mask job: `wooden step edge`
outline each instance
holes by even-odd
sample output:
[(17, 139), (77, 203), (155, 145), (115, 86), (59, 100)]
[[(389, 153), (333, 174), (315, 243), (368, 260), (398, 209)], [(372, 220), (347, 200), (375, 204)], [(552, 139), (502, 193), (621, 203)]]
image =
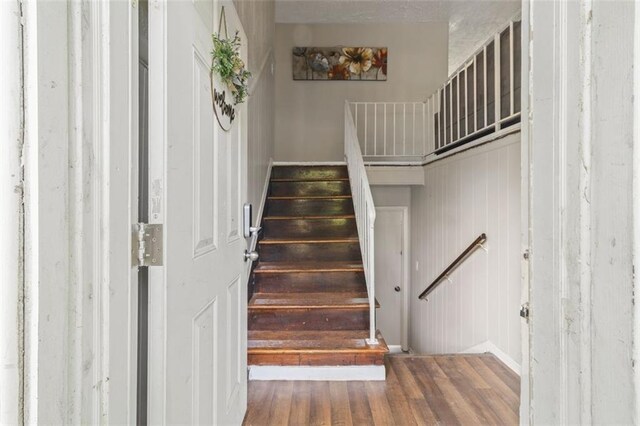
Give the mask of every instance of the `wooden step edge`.
[(290, 304), (276, 305), (256, 305), (249, 303), (248, 307), (249, 311), (258, 311), (265, 310), (263, 311), (278, 310), (320, 310), (324, 309), (339, 310), (369, 310), (369, 303), (345, 304), (327, 304), (305, 305)]
[(341, 238), (321, 240), (322, 239), (302, 239), (298, 238), (292, 239), (264, 239), (259, 241), (259, 244), (271, 245), (288, 244), (325, 244), (323, 243), (332, 244), (357, 243), (360, 241), (356, 236), (352, 238)]
[(301, 273), (310, 272), (314, 273), (319, 272), (363, 272), (365, 268), (361, 267), (319, 267), (317, 268), (298, 268), (276, 269), (260, 269), (256, 268), (253, 272), (258, 274), (273, 273)]
[(307, 215), (305, 216), (265, 216), (262, 220), (311, 220), (332, 219), (355, 219), (355, 215)]
[[(286, 303), (287, 299), (281, 299), (284, 304), (273, 304), (269, 305), (259, 304), (254, 304), (254, 299), (261, 295), (267, 295), (266, 299), (270, 293), (255, 293), (248, 304), (248, 310), (289, 310), (312, 309), (338, 309), (342, 310), (349, 309), (354, 309), (358, 310), (365, 309), (369, 309), (369, 302), (347, 303), (342, 302), (334, 303), (318, 302), (317, 304), (303, 305), (292, 302)], [(376, 298), (375, 303), (376, 309), (380, 308), (380, 304)], [(366, 293), (363, 297), (352, 297), (355, 299), (366, 299)], [(304, 297), (305, 293), (301, 291), (300, 296)], [(326, 293), (330, 294), (333, 292), (328, 292)]]
[(282, 183), (297, 182), (340, 182), (349, 181), (348, 177), (343, 178), (274, 178), (270, 179), (270, 182), (278, 182)]
[(311, 195), (303, 196), (297, 195), (299, 196), (268, 196), (267, 199), (270, 200), (287, 200), (310, 199), (348, 199), (352, 198), (352, 194), (346, 195), (317, 195), (313, 196)]
[(278, 162), (273, 165), (273, 169), (327, 169), (347, 169), (347, 165), (346, 161), (334, 161), (330, 162)]
[(321, 349), (287, 348), (247, 348), (247, 354), (298, 354), (305, 353), (303, 354), (323, 353), (321, 354), (330, 353), (379, 353), (384, 354), (388, 352), (388, 346), (379, 344), (374, 346), (370, 346), (366, 348), (339, 348), (335, 349), (331, 348)]

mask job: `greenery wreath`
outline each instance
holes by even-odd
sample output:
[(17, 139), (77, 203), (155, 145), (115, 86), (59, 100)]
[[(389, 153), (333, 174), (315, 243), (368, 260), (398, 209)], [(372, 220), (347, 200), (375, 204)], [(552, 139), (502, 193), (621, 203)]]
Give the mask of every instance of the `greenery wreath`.
[(246, 68), (244, 62), (240, 57), (241, 40), (237, 31), (236, 32), (234, 38), (222, 37), (218, 34), (212, 34), (213, 44), (211, 72), (215, 72), (227, 86), (233, 95), (235, 105), (239, 104), (245, 101), (248, 95), (248, 81), (252, 74)]

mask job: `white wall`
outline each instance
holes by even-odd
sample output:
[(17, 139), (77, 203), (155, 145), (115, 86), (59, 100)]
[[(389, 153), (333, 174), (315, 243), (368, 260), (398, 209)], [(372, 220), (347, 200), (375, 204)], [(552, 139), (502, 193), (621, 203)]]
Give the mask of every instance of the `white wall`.
[[(465, 351), (478, 345), (493, 346), (513, 360), (512, 366), (520, 363), (521, 349), (519, 308), (520, 296), (520, 132), (502, 139), (425, 166), (425, 186), (412, 186), (411, 212), (412, 234), (412, 265), (410, 311), (410, 346), (419, 353), (451, 353)], [(445, 281), (429, 296), (428, 301), (419, 301), (418, 296), (480, 233), (487, 233), (487, 252), (479, 249), (450, 275), (451, 282)]]
[(409, 207), (411, 204), (411, 188), (408, 186), (378, 186), (372, 185), (371, 190), (375, 207), (390, 206), (404, 206)]
[[(277, 24), (276, 29), (276, 118), (275, 132), (276, 136), (275, 159), (282, 161), (343, 161), (344, 101), (421, 101), (437, 89), (446, 79), (447, 67), (447, 23), (411, 24), (386, 24), (325, 24), (309, 25)], [(297, 46), (335, 46), (340, 45), (389, 47), (388, 81), (384, 82), (340, 81), (292, 81), (292, 47)]]
[(249, 117), (248, 132), (248, 202), (253, 203), (255, 212), (260, 204), (264, 185), (270, 160), (274, 157), (274, 112), (275, 84), (272, 66), (274, 61), (273, 48), (275, 27), (274, 18), (275, 8), (273, 0), (265, 1), (234, 0), (234, 3), (248, 39), (248, 67), (253, 75), (250, 85), (250, 96), (248, 100), (248, 113)]

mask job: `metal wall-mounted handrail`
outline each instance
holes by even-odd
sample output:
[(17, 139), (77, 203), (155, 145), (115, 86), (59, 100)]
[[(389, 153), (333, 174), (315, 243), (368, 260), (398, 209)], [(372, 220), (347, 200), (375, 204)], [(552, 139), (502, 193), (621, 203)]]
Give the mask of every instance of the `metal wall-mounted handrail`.
[(485, 242), (486, 242), (487, 238), (486, 234), (482, 233), (446, 268), (443, 271), (419, 296), (419, 299), (425, 299), (447, 276), (458, 266), (473, 252)]

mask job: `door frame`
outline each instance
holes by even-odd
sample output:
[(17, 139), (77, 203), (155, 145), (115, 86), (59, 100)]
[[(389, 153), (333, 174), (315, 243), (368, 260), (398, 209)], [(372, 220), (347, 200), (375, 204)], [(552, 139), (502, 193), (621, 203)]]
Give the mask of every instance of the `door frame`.
[[(530, 95), (529, 90), (521, 90), (521, 118), (521, 122), (520, 161), (521, 183), (520, 192), (521, 198), (520, 221), (521, 227), (521, 291), (520, 302), (522, 306), (530, 303), (530, 235), (531, 231), (530, 222), (530, 174), (531, 170), (530, 155), (531, 144), (530, 139), (529, 101)], [(520, 424), (530, 424), (530, 362), (529, 358), (530, 346), (530, 328), (528, 319), (521, 319), (521, 343), (520, 376), (520, 408), (519, 412)], [(521, 16), (521, 88), (529, 88), (530, 56), (530, 43), (531, 39), (530, 24), (530, 4), (529, 0), (523, 0)]]
[(137, 203), (137, 72), (137, 7), (135, 3), (98, 0), (94, 2), (23, 2), (24, 118), (24, 317), (22, 321), (24, 398), (22, 407), (23, 423), (88, 424), (107, 423), (135, 423), (136, 337), (137, 276), (131, 262), (131, 241), (135, 212), (131, 207)]
[(638, 423), (640, 415), (637, 393), (640, 383), (637, 361), (640, 350), (637, 295), (640, 279), (632, 270), (638, 259), (640, 209), (637, 198), (640, 172), (640, 123), (637, 101), (640, 90), (638, 66), (640, 62), (640, 4), (636, 2), (554, 2), (531, 0), (529, 7), (531, 42), (530, 63), (530, 164), (531, 282), (530, 411), (529, 422), (543, 424)]
[(402, 290), (403, 288), (402, 301), (401, 330), (401, 350), (406, 352), (410, 350), (409, 341), (409, 328), (410, 290), (409, 286), (410, 282), (410, 244), (409, 223), (410, 219), (408, 206), (376, 206), (376, 211), (401, 211), (403, 220), (403, 229), (402, 233), (403, 237), (402, 248)]

